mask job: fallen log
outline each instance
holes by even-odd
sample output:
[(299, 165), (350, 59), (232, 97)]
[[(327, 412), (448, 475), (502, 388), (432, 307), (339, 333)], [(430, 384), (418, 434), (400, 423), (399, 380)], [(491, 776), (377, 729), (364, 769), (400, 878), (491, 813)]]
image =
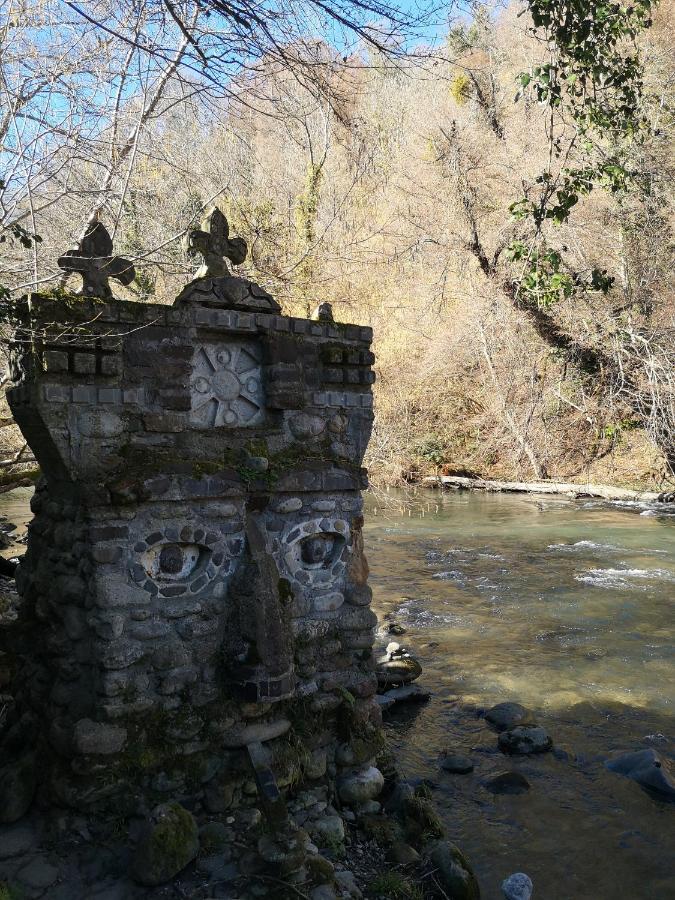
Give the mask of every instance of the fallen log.
[(576, 498), (585, 497), (613, 500), (622, 500), (646, 502), (669, 502), (673, 496), (672, 492), (639, 491), (612, 486), (587, 483), (549, 482), (505, 482), (459, 476), (440, 475), (424, 477), (423, 483), (429, 486), (496, 492), (533, 493), (565, 495)]

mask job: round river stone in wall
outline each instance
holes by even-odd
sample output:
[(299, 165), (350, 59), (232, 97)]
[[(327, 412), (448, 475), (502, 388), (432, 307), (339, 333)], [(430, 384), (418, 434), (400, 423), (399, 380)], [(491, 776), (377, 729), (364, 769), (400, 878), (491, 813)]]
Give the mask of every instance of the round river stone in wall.
[(384, 778), (381, 772), (374, 765), (353, 773), (341, 777), (338, 783), (338, 790), (340, 798), (344, 803), (359, 805), (375, 798), (381, 791), (384, 785)]

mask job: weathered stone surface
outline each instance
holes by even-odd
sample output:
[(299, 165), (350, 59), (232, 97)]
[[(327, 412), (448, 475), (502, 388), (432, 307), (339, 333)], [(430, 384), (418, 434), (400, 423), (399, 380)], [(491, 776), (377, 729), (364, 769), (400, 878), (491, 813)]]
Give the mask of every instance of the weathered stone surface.
[(529, 876), (524, 873), (514, 873), (505, 879), (502, 883), (501, 887), (505, 900), (531, 900), (533, 889), (533, 883)]
[[(362, 537), (363, 456), (372, 424), (372, 330), (336, 323), (321, 315), (316, 322), (282, 316), (275, 300), (249, 280), (230, 275), (225, 259), (242, 256), (242, 243), (229, 237), (225, 219), (216, 212), (190, 238), (190, 248), (203, 254), (205, 267), (171, 306), (42, 295), (21, 303), (27, 332), (36, 336), (35, 354), (15, 353), (16, 382), (9, 392), (11, 407), (45, 475), (34, 496), (35, 515), (19, 580), (20, 591), (38, 618), (22, 652), (17, 680), (39, 725), (31, 747), (48, 741), (54, 752), (40, 761), (45, 794), (88, 813), (142, 813), (166, 795), (220, 814), (260, 802), (240, 749), (261, 742), (281, 794), (292, 792), (301, 778), (315, 784), (337, 777), (333, 753), (345, 709), (356, 736), (381, 726), (371, 655), (376, 617), (371, 608)], [(100, 261), (82, 248), (67, 265), (98, 279)], [(8, 810), (20, 815), (34, 790), (14, 778)], [(380, 775), (359, 786), (357, 805), (375, 810)], [(366, 766), (375, 755), (376, 742), (343, 759), (343, 767)], [(301, 749), (285, 736), (300, 716), (308, 731)]]
[(611, 771), (625, 776), (635, 781), (643, 787), (675, 800), (675, 776), (671, 763), (652, 748), (623, 754), (606, 762), (606, 767)]
[(378, 796), (384, 785), (384, 778), (381, 772), (374, 765), (343, 776), (338, 780), (338, 792), (342, 801), (352, 805), (358, 805), (373, 799)]
[(322, 816), (310, 822), (307, 826), (309, 833), (319, 847), (323, 846), (327, 843), (329, 847), (344, 841), (345, 834), (343, 821), (338, 815), (332, 816)]
[(430, 861), (437, 868), (437, 875), (442, 887), (453, 900), (480, 900), (480, 891), (478, 882), (468, 862), (457, 846), (448, 841), (439, 841), (432, 845), (428, 852)]
[(127, 735), (126, 729), (120, 726), (104, 723), (95, 722), (88, 719), (82, 719), (76, 723), (74, 731), (74, 744), (77, 752), (83, 754), (96, 754), (105, 755), (119, 753), (124, 746)]
[(505, 753), (517, 755), (528, 755), (546, 752), (552, 749), (553, 741), (542, 726), (532, 726), (522, 725), (500, 733), (498, 741), (499, 748)]
[(388, 710), (397, 705), (407, 703), (425, 702), (431, 698), (431, 692), (418, 685), (411, 684), (405, 686), (389, 689), (384, 693), (377, 696), (377, 701), (383, 711)]
[(132, 875), (141, 885), (154, 886), (167, 882), (186, 867), (199, 853), (199, 838), (197, 824), (192, 814), (175, 801), (155, 808), (150, 816), (133, 856), (132, 865)]

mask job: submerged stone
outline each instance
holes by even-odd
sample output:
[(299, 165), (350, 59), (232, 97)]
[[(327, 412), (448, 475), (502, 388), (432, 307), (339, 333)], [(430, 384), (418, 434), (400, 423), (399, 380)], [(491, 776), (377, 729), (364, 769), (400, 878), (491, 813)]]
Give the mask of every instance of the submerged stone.
[(504, 772), (497, 775), (485, 783), (485, 787), (490, 793), (497, 794), (515, 795), (525, 793), (530, 790), (530, 783), (523, 775), (517, 772)]
[(553, 744), (552, 740), (543, 727), (523, 725), (500, 733), (498, 741), (499, 748), (505, 753), (515, 755), (529, 755), (551, 751)]
[(529, 709), (515, 702), (502, 702), (492, 707), (485, 714), (485, 719), (499, 731), (503, 731), (522, 724), (535, 724), (534, 715)]
[(447, 772), (458, 774), (467, 774), (473, 771), (474, 765), (471, 759), (465, 756), (458, 754), (447, 754), (440, 760), (440, 767)]
[(623, 754), (605, 763), (606, 769), (632, 779), (642, 786), (663, 795), (675, 801), (675, 778), (670, 761), (661, 756), (652, 747), (642, 750)]

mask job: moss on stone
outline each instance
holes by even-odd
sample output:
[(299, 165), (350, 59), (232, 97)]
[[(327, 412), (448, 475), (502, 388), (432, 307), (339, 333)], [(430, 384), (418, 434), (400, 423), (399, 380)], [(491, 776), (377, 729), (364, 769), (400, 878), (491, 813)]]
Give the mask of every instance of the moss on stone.
[(177, 802), (170, 802), (156, 809), (153, 814), (154, 822), (150, 824), (139, 844), (134, 858), (133, 869), (134, 877), (141, 883), (147, 885), (155, 885), (163, 883), (173, 877), (195, 858), (199, 850), (198, 829), (194, 816)]

